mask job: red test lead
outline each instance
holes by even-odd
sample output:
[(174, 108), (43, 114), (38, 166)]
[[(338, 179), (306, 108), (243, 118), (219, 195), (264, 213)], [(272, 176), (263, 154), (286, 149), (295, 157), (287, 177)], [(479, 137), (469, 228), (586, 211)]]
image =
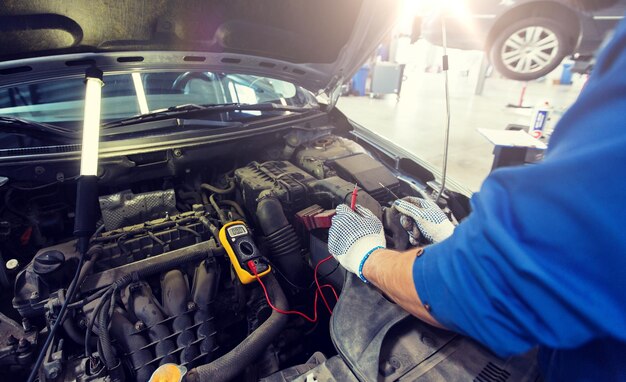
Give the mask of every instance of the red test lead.
[(355, 183), (354, 189), (352, 193), (351, 202), (350, 208), (354, 211), (356, 210), (356, 203), (358, 194), (358, 190), (357, 183)]
[(331, 259), (332, 255), (319, 262), (315, 268), (314, 273), (314, 277), (317, 288), (314, 299), (313, 307), (314, 315), (312, 318), (301, 312), (291, 310), (285, 311), (273, 305), (270, 299), (269, 294), (265, 285), (258, 273), (257, 267), (253, 260), (248, 261), (247, 265), (257, 279), (264, 292), (266, 300), (270, 308), (281, 314), (286, 314), (298, 315), (312, 323), (316, 323), (318, 320), (317, 305), (320, 296), (330, 314), (332, 314), (332, 310), (325, 297), (322, 290), (324, 288), (329, 288), (338, 302), (339, 297), (334, 288), (329, 284), (320, 285), (317, 276), (318, 269), (321, 264)]

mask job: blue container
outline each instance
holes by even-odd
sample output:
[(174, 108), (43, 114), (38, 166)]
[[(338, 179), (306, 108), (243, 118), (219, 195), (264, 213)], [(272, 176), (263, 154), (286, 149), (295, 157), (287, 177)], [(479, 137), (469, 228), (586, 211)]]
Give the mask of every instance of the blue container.
[(560, 84), (567, 85), (571, 85), (572, 83), (572, 68), (573, 64), (569, 63), (564, 63), (562, 67), (563, 67), (562, 74), (560, 80)]
[(369, 66), (362, 66), (357, 72), (352, 79), (352, 90), (355, 94), (360, 96), (364, 96), (366, 92), (366, 83), (369, 73)]

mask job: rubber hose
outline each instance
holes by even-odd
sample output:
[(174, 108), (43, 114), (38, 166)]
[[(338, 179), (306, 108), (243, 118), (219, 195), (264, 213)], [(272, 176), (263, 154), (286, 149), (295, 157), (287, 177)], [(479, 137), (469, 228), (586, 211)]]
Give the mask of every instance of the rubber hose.
[(230, 182), (228, 187), (224, 189), (213, 186), (207, 183), (203, 183), (200, 185), (201, 189), (206, 190), (212, 193), (223, 194), (227, 194), (233, 192), (235, 188), (235, 183), (232, 179), (228, 181)]
[(227, 205), (234, 208), (236, 212), (240, 215), (240, 217), (245, 219), (246, 216), (245, 213), (240, 205), (236, 202), (232, 200), (221, 200), (218, 204)]
[(85, 279), (88, 274), (90, 274), (95, 264), (103, 253), (103, 246), (99, 244), (95, 244), (89, 249), (87, 253), (89, 260), (87, 260), (82, 268), (77, 281), (77, 286), (80, 287), (82, 283)]
[[(78, 344), (82, 346), (84, 343), (85, 337), (82, 331), (76, 325), (73, 317), (68, 317), (63, 321), (62, 326), (64, 330), (68, 337)], [(95, 339), (91, 338), (90, 341), (90, 346), (94, 346), (96, 343)]]
[(256, 213), (265, 236), (270, 235), (275, 232), (288, 225), (289, 223), (283, 211), (282, 205), (278, 199), (274, 197), (267, 197), (258, 202)]
[[(100, 245), (94, 245), (89, 249), (88, 253), (90, 260), (86, 261), (81, 269), (78, 279), (76, 280), (76, 284), (79, 288), (85, 278), (91, 271), (95, 263), (103, 252), (103, 247)], [(85, 339), (80, 330), (75, 324), (73, 319), (67, 319), (63, 318), (62, 326), (66, 334), (75, 342), (82, 345)], [(71, 283), (68, 289), (74, 287)], [(64, 315), (67, 316), (68, 312)], [(95, 340), (94, 342), (91, 344), (95, 344)]]
[(226, 216), (215, 200), (215, 196), (213, 193), (209, 198), (210, 203), (215, 210), (218, 215), (219, 219), (222, 224), (226, 224), (228, 221)]
[(256, 216), (263, 232), (266, 237), (270, 252), (269, 256), (271, 260), (280, 270), (280, 274), (284, 276), (291, 285), (307, 285), (311, 280), (311, 270), (301, 255), (301, 246), (300, 241), (293, 227), (288, 221), (284, 213), (282, 206), (279, 200), (273, 197), (268, 197), (261, 200), (258, 204), (256, 212)]
[(68, 318), (63, 321), (62, 326), (64, 330), (68, 337), (78, 344), (83, 344), (84, 342), (84, 336), (82, 336), (79, 330), (74, 324), (73, 318)]
[(109, 312), (112, 301), (112, 299), (108, 299), (104, 304), (98, 318), (99, 335), (99, 339), (102, 349), (101, 356), (108, 370), (112, 370), (118, 365), (118, 361), (114, 351), (110, 336), (109, 334), (108, 325)]
[(90, 333), (93, 327), (93, 323), (97, 317), (98, 323), (98, 333), (99, 339), (98, 343), (102, 349), (99, 353), (109, 371), (119, 366), (119, 361), (115, 355), (112, 344), (108, 327), (108, 320), (111, 313), (112, 303), (114, 305), (115, 295), (121, 286), (125, 286), (132, 281), (136, 274), (128, 274), (115, 281), (107, 293), (103, 296), (94, 313), (98, 312), (98, 316), (93, 318), (87, 330), (85, 342), (86, 350), (90, 342)]
[[(91, 339), (94, 328), (94, 324), (99, 318), (99, 313), (102, 308), (107, 300), (114, 291), (112, 287), (111, 289), (107, 289), (107, 292), (101, 297), (93, 311), (92, 315), (86, 329), (84, 346), (85, 348), (85, 355), (90, 357), (91, 353), (91, 347), (92, 343)], [(100, 350), (101, 346), (99, 341), (96, 341), (98, 348), (98, 354), (103, 354)]]
[(205, 195), (207, 194), (203, 192), (199, 193), (201, 194), (201, 198), (202, 202), (203, 205), (207, 205), (209, 204), (209, 200), (207, 195)]
[(215, 239), (218, 244), (219, 242), (219, 229), (208, 220), (205, 216), (201, 216), (199, 219), (200, 221), (204, 226), (212, 235)]
[[(103, 247), (100, 245), (94, 245), (89, 249), (88, 253), (89, 260), (85, 261), (80, 271), (78, 278), (73, 280), (68, 287), (67, 291), (68, 291), (76, 287), (73, 285), (76, 284), (79, 288), (82, 283), (86, 277), (92, 270), (95, 263), (103, 252)], [(69, 304), (69, 308), (73, 308), (72, 304)], [(65, 320), (65, 315), (60, 319)]]
[[(208, 364), (200, 366), (190, 370), (186, 378), (186, 382), (225, 382), (231, 380), (245, 370), (245, 368), (256, 360), (276, 338), (284, 328), (288, 320), (288, 316), (273, 310), (269, 318), (257, 329), (232, 350), (228, 353), (214, 361)], [(263, 278), (272, 302), (278, 309), (287, 310), (289, 309), (286, 297), (279, 284), (272, 274), (269, 274)]]

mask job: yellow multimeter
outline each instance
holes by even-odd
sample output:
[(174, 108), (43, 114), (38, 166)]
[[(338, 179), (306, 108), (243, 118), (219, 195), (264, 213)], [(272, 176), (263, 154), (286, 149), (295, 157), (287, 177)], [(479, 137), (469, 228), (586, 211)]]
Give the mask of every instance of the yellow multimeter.
[(258, 261), (263, 257), (254, 242), (251, 233), (243, 221), (235, 221), (226, 224), (222, 227), (219, 233), (219, 239), (230, 259), (234, 269), (240, 281), (244, 284), (249, 284), (256, 280), (253, 271), (248, 267), (247, 263), (252, 260), (256, 265), (258, 277), (262, 277), (271, 271), (270, 266), (264, 261)]

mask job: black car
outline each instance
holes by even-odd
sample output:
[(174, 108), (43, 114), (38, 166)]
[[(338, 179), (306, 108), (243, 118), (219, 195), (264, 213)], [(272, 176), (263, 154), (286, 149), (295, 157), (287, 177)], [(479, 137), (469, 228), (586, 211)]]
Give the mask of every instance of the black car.
[(454, 2), (454, 6), (447, 9), (439, 9), (423, 19), (422, 28), (422, 36), (432, 43), (442, 45), (441, 15), (446, 14), (447, 43), (448, 47), (468, 50), (483, 50), (488, 53), (491, 62), (500, 73), (510, 79), (525, 81), (536, 79), (544, 76), (556, 68), (565, 57), (570, 56), (576, 60), (589, 60), (599, 48), (607, 35), (623, 17), (626, 10), (626, 2), (622, 1), (612, 7), (598, 11), (576, 8), (576, 2), (569, 0), (536, 1), (532, 0), (469, 0)]

